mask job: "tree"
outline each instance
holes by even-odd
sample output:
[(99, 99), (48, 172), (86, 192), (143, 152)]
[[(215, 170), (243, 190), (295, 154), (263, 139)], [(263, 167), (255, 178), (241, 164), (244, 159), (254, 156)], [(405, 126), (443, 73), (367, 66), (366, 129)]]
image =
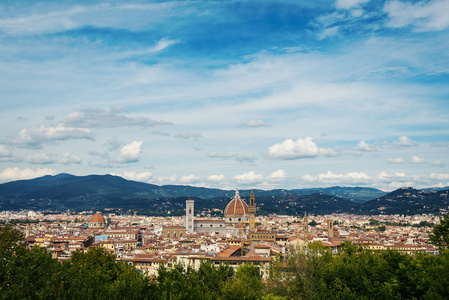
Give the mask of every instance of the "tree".
[(428, 232), (429, 238), (431, 243), (439, 248), (440, 252), (448, 249), (449, 243), (449, 213), (444, 216), (444, 218), (440, 219), (440, 224), (438, 224), (434, 225), (432, 232)]
[(243, 264), (238, 267), (235, 275), (235, 279), (227, 281), (223, 288), (223, 299), (229, 300), (252, 299), (254, 300), (258, 299), (262, 299), (264, 286), (262, 282), (262, 276), (258, 266), (250, 264)]
[(325, 287), (323, 279), (323, 275), (330, 264), (332, 259), (332, 254), (330, 248), (325, 247), (319, 243), (312, 243), (300, 248), (290, 248), (290, 254), (284, 262), (280, 256), (274, 260), (270, 272), (270, 278), (268, 282), (268, 289), (270, 293), (290, 299), (312, 299), (321, 294)]
[(51, 258), (51, 254), (47, 252), (45, 248), (35, 247), (30, 250), (25, 247), (22, 234), (8, 225), (0, 228), (0, 299), (52, 299), (57, 294), (58, 286), (58, 278), (61, 268), (60, 264), (55, 260)]
[(148, 278), (143, 275), (131, 265), (129, 265), (121, 261), (115, 261), (115, 256), (109, 253), (104, 249), (100, 247), (91, 247), (86, 253), (78, 251), (73, 252), (71, 259), (63, 264), (63, 275), (62, 280), (63, 288), (61, 294), (61, 298), (74, 299), (146, 299), (152, 297), (155, 293), (155, 285), (150, 282)]
[(314, 220), (311, 221), (311, 223), (310, 221), (308, 225), (313, 226), (315, 226), (319, 224)]

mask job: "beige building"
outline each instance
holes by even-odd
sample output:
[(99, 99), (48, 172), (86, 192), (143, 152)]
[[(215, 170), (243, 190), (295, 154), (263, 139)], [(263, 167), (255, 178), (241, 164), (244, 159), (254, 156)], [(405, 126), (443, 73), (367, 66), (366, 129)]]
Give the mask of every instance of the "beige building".
[(185, 237), (186, 233), (186, 228), (183, 226), (163, 226), (162, 233), (162, 237), (165, 238), (180, 238)]

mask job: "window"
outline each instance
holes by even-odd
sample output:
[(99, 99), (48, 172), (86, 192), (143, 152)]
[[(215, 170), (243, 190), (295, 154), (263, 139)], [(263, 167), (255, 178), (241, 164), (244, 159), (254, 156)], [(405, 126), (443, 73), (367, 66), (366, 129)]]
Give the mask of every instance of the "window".
[(171, 237), (170, 236), (170, 232), (167, 233), (167, 238)]
[(173, 237), (176, 237), (176, 232), (174, 232), (173, 235)]

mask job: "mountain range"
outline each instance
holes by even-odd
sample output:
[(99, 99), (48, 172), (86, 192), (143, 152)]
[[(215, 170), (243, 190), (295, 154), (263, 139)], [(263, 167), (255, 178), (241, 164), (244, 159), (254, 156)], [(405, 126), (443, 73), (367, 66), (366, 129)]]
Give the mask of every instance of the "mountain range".
[[(169, 212), (173, 215), (184, 215), (185, 200), (190, 198), (195, 200), (195, 210), (218, 211), (223, 210), (236, 191), (179, 185), (166, 185), (162, 186), (127, 180), (121, 177), (110, 175), (97, 175), (77, 176), (63, 173), (55, 176), (49, 175), (33, 179), (16, 181), (0, 184), (0, 210), (20, 210), (61, 211), (70, 210), (74, 211), (89, 210), (132, 210), (151, 215), (164, 215)], [(266, 214), (274, 213), (295, 215), (307, 212), (313, 214), (340, 213), (389, 214), (437, 213), (448, 208), (448, 192), (449, 188), (420, 190), (409, 188), (399, 189), (390, 193), (372, 188), (358, 187), (331, 187), (327, 188), (298, 189), (288, 190), (279, 189), (271, 190), (254, 190), (259, 214)], [(250, 190), (239, 190), (243, 199), (249, 196)]]

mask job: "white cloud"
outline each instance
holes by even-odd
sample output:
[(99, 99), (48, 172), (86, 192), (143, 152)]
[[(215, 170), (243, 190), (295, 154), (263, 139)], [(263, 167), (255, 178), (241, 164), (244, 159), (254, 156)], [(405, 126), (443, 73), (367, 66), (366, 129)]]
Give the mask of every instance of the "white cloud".
[(269, 147), (267, 153), (268, 158), (277, 159), (291, 159), (310, 158), (315, 157), (319, 155), (320, 151), (316, 144), (311, 137), (307, 137), (304, 139), (299, 138), (295, 141), (291, 139), (288, 139), (281, 143), (277, 143)]
[(424, 163), (425, 161), (425, 159), (418, 156), (412, 156), (411, 160), (408, 162), (416, 164)]
[(445, 173), (447, 174), (435, 173), (431, 173), (430, 175), (430, 179), (435, 180), (443, 181), (444, 180), (449, 180), (449, 174)]
[(443, 166), (443, 163), (439, 160), (434, 160), (431, 164), (431, 165), (436, 166)]
[(42, 143), (52, 141), (58, 141), (72, 139), (89, 139), (93, 140), (93, 136), (88, 128), (81, 128), (65, 127), (61, 125), (54, 127), (45, 127), (42, 125), (38, 128), (22, 129), (17, 137), (14, 141), (14, 143), (25, 146), (32, 147), (40, 147)]
[(225, 176), (223, 175), (211, 175), (207, 177), (207, 181), (208, 180), (212, 182), (218, 183), (223, 181), (225, 178)]
[(0, 158), (7, 158), (12, 156), (12, 155), (11, 151), (7, 148), (8, 147), (4, 145), (0, 145)]
[(194, 132), (183, 132), (174, 135), (175, 138), (188, 139), (192, 139), (197, 141), (198, 140), (203, 137), (200, 133)]
[(314, 182), (326, 184), (355, 184), (368, 183), (371, 178), (366, 173), (362, 172), (353, 172), (345, 174), (335, 174), (329, 170), (327, 173), (316, 176), (315, 177), (308, 174), (302, 176), (302, 179), (307, 182)]
[(136, 126), (144, 128), (162, 125), (172, 125), (171, 122), (153, 120), (147, 117), (135, 116), (129, 117), (122, 114), (126, 110), (120, 107), (114, 107), (112, 108), (92, 108), (86, 109), (80, 112), (73, 112), (66, 116), (61, 122), (62, 125), (68, 126), (88, 128), (98, 127), (111, 128), (127, 126)]
[(140, 156), (142, 152), (142, 149), (143, 141), (134, 141), (129, 144), (126, 145), (120, 150), (120, 154), (119, 161), (124, 163), (137, 162), (139, 161)]
[(391, 175), (384, 171), (382, 171), (377, 175), (377, 179), (383, 182), (387, 182), (398, 181), (402, 182), (410, 179), (402, 172), (397, 172), (392, 175)]
[(271, 182), (280, 182), (284, 180), (285, 180), (286, 176), (286, 172), (284, 170), (280, 169), (280, 170), (275, 171), (268, 176), (267, 175), (267, 180)]
[(14, 158), (12, 153), (6, 145), (1, 145), (0, 143), (0, 162), (19, 162), (23, 160), (20, 158)]
[[(64, 7), (60, 10), (53, 10), (47, 7), (44, 12), (31, 14), (27, 15), (25, 14), (0, 20), (0, 30), (10, 35), (21, 35), (42, 34), (55, 33), (83, 27), (111, 27), (132, 30), (138, 29), (145, 25), (169, 16), (178, 8), (182, 11), (183, 5), (174, 3), (157, 3), (138, 5), (140, 4), (106, 4), (102, 3), (97, 5), (91, 5), (87, 6), (77, 5), (70, 7)], [(155, 48), (165, 49), (165, 42)], [(186, 10), (183, 15), (193, 12), (192, 10)], [(131, 19), (132, 22), (126, 21)]]
[(419, 145), (418, 142), (412, 140), (405, 136), (402, 136), (398, 138), (398, 141), (394, 141), (392, 144), (397, 147), (408, 147), (417, 146)]
[(219, 153), (221, 152), (210, 152), (209, 154), (208, 152), (208, 157), (213, 158), (219, 158), (224, 159), (233, 158), (238, 161), (243, 162), (254, 162), (256, 158), (256, 156), (251, 154), (240, 154), (233, 152)]
[(336, 7), (339, 9), (348, 9), (356, 7), (358, 7), (360, 4), (368, 2), (368, 0), (337, 0), (336, 3)]
[(237, 157), (236, 156), (237, 161), (244, 162), (254, 162), (256, 158), (256, 156), (251, 154), (242, 154)]
[(400, 158), (388, 158), (387, 162), (388, 161), (390, 163), (396, 164), (400, 164), (404, 163), (404, 159)]
[(219, 152), (210, 152), (209, 154), (208, 152), (208, 157), (213, 158), (220, 158), (225, 159), (238, 157), (238, 153), (232, 152), (221, 153)]
[(269, 127), (272, 125), (261, 120), (252, 120), (247, 122), (246, 122), (242, 124), (242, 127), (252, 128), (263, 127)]
[(416, 28), (416, 31), (436, 31), (443, 30), (449, 27), (449, 0), (436, 0), (434, 1), (422, 1), (414, 3), (397, 1), (386, 2), (384, 9), (390, 17), (390, 19), (387, 25), (394, 28), (398, 28), (410, 26)]
[(149, 182), (152, 177), (153, 177), (151, 172), (144, 172), (138, 173), (134, 171), (126, 171), (122, 174), (124, 175), (115, 174), (111, 173), (111, 175), (115, 175), (120, 176), (126, 179), (134, 181), (147, 182)]
[(232, 178), (235, 180), (239, 183), (242, 184), (249, 184), (253, 183), (262, 182), (263, 181), (263, 177), (261, 174), (257, 174), (253, 171), (249, 171), (251, 172), (243, 173), (245, 174), (236, 175)]
[(197, 183), (201, 180), (200, 179), (199, 177), (192, 174), (185, 176), (181, 176), (180, 183), (184, 184), (188, 184)]
[(364, 141), (360, 141), (356, 148), (355, 149), (359, 151), (366, 152), (372, 151), (376, 151), (379, 149), (376, 146), (372, 145), (369, 144)]
[(321, 40), (330, 37), (334, 36), (338, 33), (339, 29), (339, 26), (335, 26), (333, 27), (327, 28), (321, 32), (318, 36), (318, 38)]
[(81, 158), (77, 156), (73, 155), (69, 153), (65, 153), (64, 155), (58, 162), (65, 165), (76, 164), (80, 164), (81, 162)]
[(23, 170), (16, 167), (14, 168), (8, 168), (4, 170), (0, 173), (0, 181), (5, 182), (13, 181), (18, 180), (23, 180), (30, 179), (47, 175), (56, 175), (56, 171), (53, 169), (46, 168), (33, 170), (28, 168), (23, 169)]
[(177, 179), (178, 178), (176, 174), (173, 174), (173, 175), (165, 177), (161, 177), (157, 179), (160, 184), (163, 185), (172, 184), (176, 183)]
[(40, 153), (42, 154), (35, 154), (37, 155), (30, 156), (27, 158), (27, 162), (33, 164), (52, 164), (55, 162), (54, 158), (46, 154)]
[(151, 131), (152, 134), (163, 136), (170, 136), (170, 133), (161, 131)]

